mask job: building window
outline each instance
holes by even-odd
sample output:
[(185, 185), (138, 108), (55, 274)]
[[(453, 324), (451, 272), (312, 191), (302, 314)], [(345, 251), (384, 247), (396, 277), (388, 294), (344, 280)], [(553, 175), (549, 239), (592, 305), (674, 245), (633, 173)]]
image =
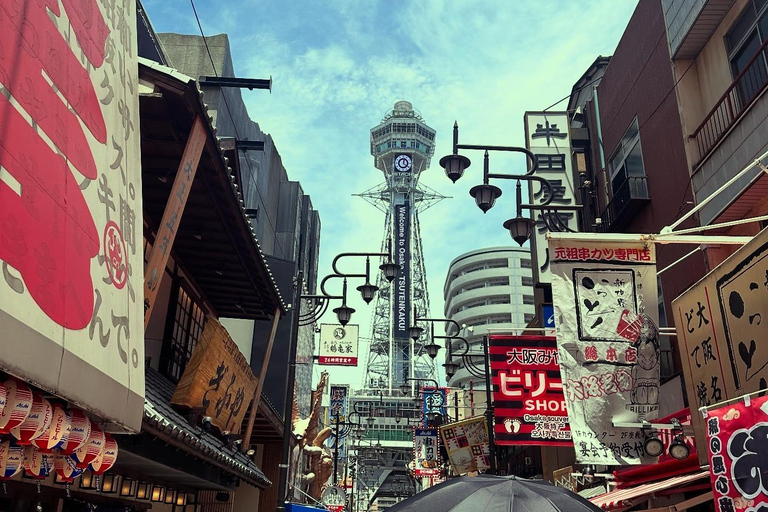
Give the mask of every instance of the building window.
[(521, 278), (521, 282), (522, 286), (533, 286), (533, 277), (523, 276)]
[(628, 186), (632, 178), (644, 178), (646, 174), (644, 168), (638, 123), (636, 116), (625, 133), (609, 162), (611, 185), (613, 196), (617, 196)]
[(175, 383), (179, 381), (190, 358), (203, 329), (205, 321), (205, 314), (183, 287), (177, 283), (177, 292), (175, 304), (169, 308), (169, 313), (165, 338), (161, 349), (160, 372)]
[(525, 313), (524, 316), (524, 321), (526, 324), (526, 325), (532, 321), (534, 319), (535, 315), (531, 313)]
[[(729, 59), (732, 74), (734, 78), (745, 70), (762, 45), (768, 38), (768, 3), (764, 0), (750, 0), (741, 15), (730, 29), (725, 38)], [(762, 88), (768, 79), (768, 72), (764, 58), (759, 56), (738, 86), (739, 99), (744, 103), (742, 107), (751, 101)]]
[(520, 260), (521, 264), (521, 268), (532, 268), (532, 260), (530, 259), (522, 259)]
[(534, 296), (530, 295), (523, 295), (523, 304), (530, 305), (534, 304)]
[(491, 261), (486, 264), (486, 268), (490, 269), (495, 268), (503, 268), (508, 267), (508, 263), (507, 260), (494, 260), (496, 261)]

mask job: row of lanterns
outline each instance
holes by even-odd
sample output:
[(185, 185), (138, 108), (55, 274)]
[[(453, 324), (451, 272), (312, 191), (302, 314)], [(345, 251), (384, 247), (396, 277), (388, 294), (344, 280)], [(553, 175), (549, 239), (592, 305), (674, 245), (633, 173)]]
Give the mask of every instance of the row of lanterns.
[(34, 391), (26, 384), (15, 379), (8, 379), (0, 385), (0, 434), (10, 435), (13, 439), (0, 440), (0, 480), (7, 480), (18, 474), (22, 468), (29, 477), (40, 479), (47, 478), (52, 468), (63, 482), (71, 482), (89, 468), (95, 475), (101, 475), (112, 467), (116, 461), (118, 450), (117, 444), (110, 434), (104, 432), (78, 408), (65, 408), (48, 400), (38, 391)]

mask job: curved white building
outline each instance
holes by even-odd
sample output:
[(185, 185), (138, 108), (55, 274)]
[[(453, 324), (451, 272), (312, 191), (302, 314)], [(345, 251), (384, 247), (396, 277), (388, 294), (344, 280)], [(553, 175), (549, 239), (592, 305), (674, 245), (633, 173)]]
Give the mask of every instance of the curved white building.
[[(462, 334), (470, 343), (470, 353), (483, 353), (483, 337), (490, 329), (496, 332), (502, 330), (508, 333), (523, 330), (535, 315), (531, 254), (530, 249), (525, 247), (497, 247), (476, 250), (465, 253), (453, 260), (449, 267), (444, 287), (444, 315), (465, 327)], [(461, 366), (448, 383), (453, 388), (468, 388), (472, 378), (474, 388), (484, 389), (484, 379), (472, 376), (464, 367), (461, 358), (454, 357), (454, 361)], [(461, 350), (462, 344), (454, 342), (454, 354)], [(478, 357), (478, 363), (482, 369), (482, 362)], [(484, 402), (484, 397), (477, 396)]]

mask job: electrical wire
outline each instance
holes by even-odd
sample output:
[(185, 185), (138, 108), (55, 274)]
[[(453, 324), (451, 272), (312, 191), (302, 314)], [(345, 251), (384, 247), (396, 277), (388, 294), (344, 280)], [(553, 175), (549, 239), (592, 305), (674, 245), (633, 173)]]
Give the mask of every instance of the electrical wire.
[[(193, 0), (190, 0), (194, 15), (202, 37), (203, 42), (213, 69), (214, 74), (218, 79), (219, 75), (209, 47)], [(253, 177), (254, 172), (247, 154), (244, 158), (249, 170), (249, 180), (253, 186), (262, 203), (266, 204), (259, 188)], [(231, 120), (236, 139), (240, 140), (235, 119), (230, 109), (224, 89), (221, 89), (221, 96), (224, 102), (228, 114)], [(265, 215), (273, 233), (277, 233), (275, 224), (270, 217), (268, 211), (265, 211)], [(276, 235), (273, 240), (279, 248), (280, 252), (285, 255), (279, 239)]]

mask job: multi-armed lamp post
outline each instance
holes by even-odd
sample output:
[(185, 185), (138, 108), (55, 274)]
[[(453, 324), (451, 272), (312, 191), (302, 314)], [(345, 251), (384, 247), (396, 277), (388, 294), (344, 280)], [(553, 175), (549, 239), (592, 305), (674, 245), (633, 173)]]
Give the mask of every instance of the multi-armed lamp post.
[[(550, 182), (544, 178), (535, 175), (538, 165), (538, 160), (535, 154), (526, 148), (510, 146), (472, 145), (458, 143), (458, 124), (455, 122), (453, 132), (453, 150), (452, 154), (442, 157), (439, 162), (444, 169), (447, 177), (455, 183), (464, 173), (471, 163), (468, 157), (458, 154), (459, 149), (484, 151), (483, 184), (472, 187), (470, 191), (477, 205), (484, 213), (494, 206), (495, 202), (503, 194), (500, 188), (490, 184), (490, 179), (507, 179), (516, 180), (516, 199), (517, 205), (516, 216), (504, 222), (503, 227), (508, 230), (512, 238), (521, 245), (531, 237), (535, 223), (532, 219), (522, 216), (522, 210), (526, 209), (531, 211), (538, 210), (550, 212), (579, 210), (581, 206), (554, 206), (550, 204), (554, 198), (554, 189)], [(529, 162), (529, 170), (524, 174), (489, 173), (489, 151), (516, 152), (525, 154)], [(543, 189), (544, 200), (540, 205), (522, 203), (521, 181), (538, 181)], [(554, 231), (572, 231), (561, 222), (558, 215), (548, 215), (553, 221), (547, 226)]]
[[(332, 300), (341, 300), (341, 306), (332, 309), (341, 325), (347, 325), (355, 310), (347, 305), (347, 279), (358, 278), (365, 279), (365, 283), (357, 287), (365, 303), (370, 303), (379, 287), (371, 284), (370, 265), (370, 257), (386, 257), (380, 268), (388, 282), (392, 282), (401, 267), (392, 261), (391, 250), (385, 253), (378, 252), (364, 253), (341, 253), (334, 258), (332, 264), (333, 273), (328, 275), (321, 281), (320, 288), (321, 294), (303, 294), (303, 273), (299, 271), (294, 283), (295, 289), (292, 307), (294, 312), (290, 338), (288, 375), (284, 398), (284, 410), (283, 447), (278, 484), (277, 511), (284, 511), (286, 502), (292, 428), (291, 422), (293, 398), (292, 394), (295, 375), (295, 362), (299, 327), (314, 324), (327, 310)], [(365, 273), (351, 274), (340, 272), (337, 266), (339, 260), (346, 257), (366, 257)], [(325, 288), (326, 283), (332, 278), (343, 279), (342, 295), (331, 295)], [(305, 299), (311, 302), (310, 311), (301, 315), (301, 304)], [(336, 475), (336, 467), (333, 474)]]

